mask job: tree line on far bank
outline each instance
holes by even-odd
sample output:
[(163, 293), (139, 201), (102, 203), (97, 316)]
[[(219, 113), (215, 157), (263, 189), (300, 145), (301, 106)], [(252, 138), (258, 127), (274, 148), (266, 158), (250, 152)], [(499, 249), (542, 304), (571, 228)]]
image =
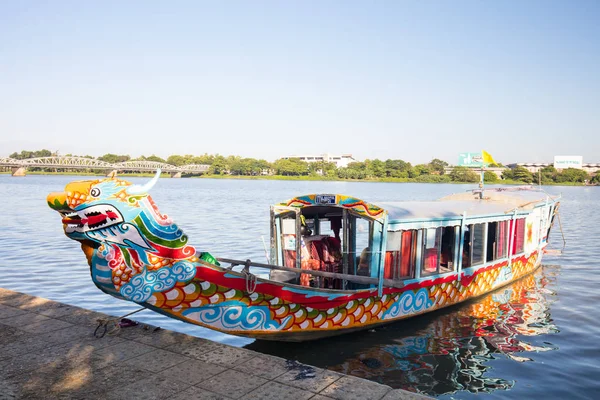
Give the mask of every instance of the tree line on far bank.
[[(206, 154), (198, 156), (192, 155), (172, 155), (165, 159), (155, 155), (132, 158), (128, 155), (120, 155), (108, 153), (96, 159), (110, 163), (141, 160), (161, 162), (177, 166), (192, 164), (209, 164), (208, 174), (214, 175), (252, 176), (271, 175), (294, 177), (323, 177), (327, 179), (376, 180), (435, 183), (442, 182), (460, 182), (475, 183), (480, 180), (479, 170), (460, 166), (453, 167), (451, 173), (445, 174), (445, 169), (450, 164), (439, 159), (434, 159), (428, 163), (413, 165), (409, 162), (389, 159), (384, 161), (376, 159), (350, 163), (347, 167), (337, 167), (335, 163), (330, 163), (322, 161), (309, 163), (295, 158), (281, 159), (271, 162), (262, 159), (244, 158), (237, 156), (227, 156)], [(570, 168), (558, 172), (553, 166), (544, 167), (539, 173), (532, 173), (522, 166), (518, 166), (512, 169), (508, 168), (503, 171), (501, 179), (491, 171), (484, 171), (484, 180), (488, 183), (514, 182), (552, 184), (557, 183), (600, 183), (600, 174), (592, 176), (580, 169)], [(44, 149), (37, 151), (23, 151), (11, 154), (11, 158), (20, 159), (51, 156), (56, 154)], [(78, 157), (96, 158), (88, 155)], [(75, 156), (70, 153), (64, 156)], [(502, 164), (490, 166), (498, 167)]]

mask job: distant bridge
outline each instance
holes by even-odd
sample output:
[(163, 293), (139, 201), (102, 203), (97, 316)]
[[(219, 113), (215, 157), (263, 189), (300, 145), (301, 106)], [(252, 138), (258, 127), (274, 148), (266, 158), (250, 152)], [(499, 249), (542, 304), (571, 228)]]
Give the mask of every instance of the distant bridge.
[(200, 174), (205, 173), (209, 170), (209, 165), (197, 164), (191, 164), (179, 166), (158, 162), (142, 160), (136, 161), (129, 161), (118, 163), (110, 163), (95, 159), (80, 157), (64, 157), (55, 156), (51, 157), (42, 157), (18, 160), (8, 157), (0, 158), (0, 167), (11, 167), (13, 176), (24, 176), (28, 167), (83, 170), (89, 169), (100, 170), (107, 170), (108, 174), (120, 172), (153, 172), (160, 168), (164, 172), (170, 173), (172, 177), (181, 177), (182, 174)]

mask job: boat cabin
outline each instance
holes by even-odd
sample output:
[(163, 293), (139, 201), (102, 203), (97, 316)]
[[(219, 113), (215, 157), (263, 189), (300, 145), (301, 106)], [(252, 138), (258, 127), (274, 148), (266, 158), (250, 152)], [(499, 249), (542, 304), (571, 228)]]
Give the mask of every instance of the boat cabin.
[[(539, 250), (544, 246), (555, 209), (555, 200), (541, 192), (530, 190), (486, 190), (483, 200), (478, 193), (469, 192), (427, 202), (395, 202), (373, 205), (356, 198), (335, 194), (313, 194), (294, 198), (271, 208), (271, 263), (289, 270), (273, 270), (269, 279), (316, 288), (339, 290), (380, 289), (384, 286), (400, 287), (409, 283), (458, 274), (462, 271), (470, 272), (476, 269), (504, 261)], [(328, 272), (329, 274), (294, 273), (287, 268)], [(352, 279), (347, 276), (370, 278), (366, 279)]]

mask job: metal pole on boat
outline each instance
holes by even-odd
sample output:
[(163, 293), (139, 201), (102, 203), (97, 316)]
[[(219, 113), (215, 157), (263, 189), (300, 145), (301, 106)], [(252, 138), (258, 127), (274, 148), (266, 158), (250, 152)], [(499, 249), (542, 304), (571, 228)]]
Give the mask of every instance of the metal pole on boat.
[(484, 167), (482, 163), (480, 174), (480, 178), (479, 189), (480, 189), (479, 196), (480, 199), (483, 199), (484, 183)]
[(512, 265), (512, 256), (514, 245), (515, 245), (514, 240), (514, 235), (516, 227), (516, 219), (518, 210), (519, 209), (515, 208), (513, 215), (512, 215), (509, 240), (508, 257), (508, 267), (510, 268)]
[(379, 278), (378, 287), (378, 295), (380, 298), (383, 294), (383, 285), (385, 269), (385, 264), (387, 240), (388, 218), (386, 213), (384, 220), (380, 228), (382, 231), (381, 236), (381, 240), (379, 248), (379, 273), (378, 280)]
[(460, 281), (460, 275), (461, 277), (463, 259), (464, 241), (465, 234), (466, 218), (467, 214), (465, 210), (462, 215), (460, 230), (460, 239), (458, 248), (457, 267), (456, 269), (458, 274), (458, 278)]
[(269, 252), (267, 248), (267, 246), (264, 239), (264, 236), (261, 235), (261, 239), (263, 244), (263, 247), (265, 252), (265, 256), (268, 264), (270, 264), (270, 257)]

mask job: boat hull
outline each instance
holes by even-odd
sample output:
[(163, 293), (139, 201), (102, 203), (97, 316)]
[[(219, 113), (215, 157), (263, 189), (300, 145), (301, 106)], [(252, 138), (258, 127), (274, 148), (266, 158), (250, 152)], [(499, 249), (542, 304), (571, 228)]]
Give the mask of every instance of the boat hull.
[(461, 271), (460, 276), (456, 273), (409, 284), (402, 289), (385, 288), (381, 297), (377, 295), (377, 289), (356, 291), (337, 291), (284, 284), (264, 279), (258, 279), (255, 286), (249, 288), (249, 282), (245, 275), (215, 266), (199, 266), (193, 282), (177, 285), (169, 291), (153, 294), (145, 306), (173, 318), (230, 334), (264, 340), (289, 341), (308, 341), (376, 327), (440, 309), (483, 295), (513, 282), (534, 271), (541, 263), (541, 251), (536, 251), (529, 255), (513, 257), (510, 264), (507, 260)]

